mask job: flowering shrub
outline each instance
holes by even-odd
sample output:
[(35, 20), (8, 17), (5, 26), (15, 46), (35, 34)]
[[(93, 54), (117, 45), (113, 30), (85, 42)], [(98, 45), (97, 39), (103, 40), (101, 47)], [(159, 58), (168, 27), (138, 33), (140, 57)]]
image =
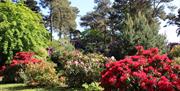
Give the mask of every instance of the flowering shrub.
[(100, 73), (104, 67), (104, 65), (107, 59), (102, 55), (96, 54), (87, 54), (85, 55), (80, 52), (77, 51), (73, 52), (73, 54), (74, 55), (70, 54), (66, 56), (68, 60), (64, 60), (63, 63), (64, 61), (64, 73), (67, 78), (67, 84), (71, 87), (77, 86), (75, 87), (81, 87), (83, 83), (87, 83), (89, 84), (94, 81), (99, 81), (100, 79)]
[(175, 45), (177, 46), (173, 47), (169, 53), (169, 56), (175, 58), (176, 57), (180, 57), (180, 45)]
[(30, 52), (19, 52), (17, 53), (16, 54), (10, 64), (5, 66), (0, 67), (0, 72), (3, 77), (3, 82), (7, 83), (18, 82), (22, 82), (23, 80), (21, 78), (19, 73), (22, 71), (24, 65), (26, 64), (33, 63), (37, 63), (42, 61), (35, 58), (33, 58), (34, 53)]
[(128, 56), (124, 59), (114, 62), (106, 64), (106, 70), (104, 70), (101, 74), (101, 82), (102, 86), (106, 88), (107, 91), (110, 91), (114, 89), (118, 89), (121, 91), (168, 91), (179, 91), (180, 89), (180, 65), (171, 65), (172, 61), (172, 60), (169, 59), (166, 54), (162, 55), (158, 54), (158, 49), (156, 48), (151, 48), (147, 50), (144, 50), (142, 46), (137, 46), (136, 48), (138, 51), (136, 55), (132, 56)]
[(11, 66), (19, 64), (24, 64), (33, 63), (37, 63), (42, 61), (35, 58), (33, 58), (34, 54), (33, 52), (19, 52), (17, 53), (16, 54), (13, 59), (10, 65)]
[(36, 63), (30, 63), (25, 65), (24, 71), (21, 75), (28, 87), (29, 86), (44, 86), (49, 87), (60, 86), (60, 82), (62, 82), (62, 80), (58, 78), (58, 75), (56, 74), (55, 65), (54, 63), (46, 62), (42, 61), (44, 62)]

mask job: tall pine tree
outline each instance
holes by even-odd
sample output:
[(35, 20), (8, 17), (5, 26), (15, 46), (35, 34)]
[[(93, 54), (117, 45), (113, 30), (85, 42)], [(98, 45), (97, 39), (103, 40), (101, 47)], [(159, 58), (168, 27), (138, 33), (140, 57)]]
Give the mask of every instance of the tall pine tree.
[(47, 17), (46, 15), (47, 24), (50, 28), (51, 34), (54, 30), (55, 31), (59, 33), (59, 37), (61, 37), (61, 35), (65, 35), (65, 36), (69, 34), (69, 32), (75, 30), (76, 28), (76, 24), (75, 20), (77, 16), (78, 11), (79, 10), (75, 7), (70, 6), (71, 3), (67, 0), (39, 0), (41, 1), (41, 5), (44, 7), (48, 7), (50, 11), (50, 13)]

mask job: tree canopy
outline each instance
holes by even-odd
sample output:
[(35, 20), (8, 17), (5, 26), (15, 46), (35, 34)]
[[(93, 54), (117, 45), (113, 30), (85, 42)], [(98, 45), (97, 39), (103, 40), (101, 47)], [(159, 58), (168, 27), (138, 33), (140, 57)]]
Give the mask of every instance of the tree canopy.
[[(21, 51), (32, 51), (36, 49), (38, 48), (36, 47), (47, 47), (48, 37), (49, 39), (49, 34), (45, 27), (44, 26), (43, 21), (41, 15), (38, 14), (34, 12), (22, 4), (21, 3), (3, 2), (5, 3), (0, 3), (0, 43), (0, 53), (1, 53), (0, 57), (1, 61), (3, 60), (4, 61), (9, 62), (12, 58), (15, 53)], [(4, 62), (0, 62), (0, 63), (4, 63)]]
[(75, 7), (70, 6), (71, 3), (67, 0), (41, 0), (41, 5), (44, 7), (48, 7), (50, 10), (50, 14), (47, 16), (46, 17), (47, 24), (50, 28), (51, 32), (54, 31), (55, 31), (59, 33), (59, 37), (61, 37), (61, 35), (68, 35), (70, 31), (75, 30), (76, 28), (76, 24), (75, 20), (77, 16), (78, 11), (79, 10)]

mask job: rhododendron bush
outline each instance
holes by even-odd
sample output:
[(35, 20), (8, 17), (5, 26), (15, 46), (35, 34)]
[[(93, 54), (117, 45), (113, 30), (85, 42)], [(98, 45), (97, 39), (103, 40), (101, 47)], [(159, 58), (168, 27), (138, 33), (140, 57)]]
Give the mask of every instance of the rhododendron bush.
[(116, 89), (120, 91), (167, 91), (180, 91), (180, 65), (171, 65), (171, 64), (173, 60), (170, 60), (167, 56), (166, 54), (160, 55), (158, 52), (158, 48), (151, 48), (147, 50), (143, 50), (145, 49), (141, 46), (136, 46), (137, 51), (136, 55), (132, 56), (128, 56), (124, 59), (114, 62), (106, 64), (106, 68), (101, 74), (101, 83), (104, 88), (106, 88), (107, 91), (112, 91), (110, 90)]
[(34, 53), (32, 52), (19, 52), (17, 53), (16, 54), (13, 59), (9, 65), (1, 66), (0, 69), (0, 75), (3, 76), (3, 82), (7, 83), (12, 82), (22, 82), (22, 80), (20, 76), (20, 72), (24, 65), (26, 64), (33, 63), (37, 63), (42, 61), (35, 58), (33, 58)]

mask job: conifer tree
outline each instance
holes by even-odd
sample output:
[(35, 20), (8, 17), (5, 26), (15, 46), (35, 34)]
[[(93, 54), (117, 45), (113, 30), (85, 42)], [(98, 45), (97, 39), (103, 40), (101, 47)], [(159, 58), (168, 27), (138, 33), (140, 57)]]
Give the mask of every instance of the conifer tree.
[[(158, 34), (159, 27), (156, 23), (149, 25), (147, 20), (144, 14), (138, 13), (137, 15), (132, 17), (130, 15), (126, 15), (128, 16), (125, 22), (124, 22), (121, 34), (119, 36), (119, 40), (113, 44), (112, 45), (110, 48), (112, 48), (111, 51), (111, 55), (115, 56), (119, 59), (124, 57), (126, 55), (134, 55), (136, 52), (133, 46), (140, 45), (144, 46), (144, 48), (149, 49), (147, 48), (157, 47), (161, 50), (165, 50), (166, 48), (166, 40), (165, 36)], [(121, 56), (118, 56), (119, 55)]]

